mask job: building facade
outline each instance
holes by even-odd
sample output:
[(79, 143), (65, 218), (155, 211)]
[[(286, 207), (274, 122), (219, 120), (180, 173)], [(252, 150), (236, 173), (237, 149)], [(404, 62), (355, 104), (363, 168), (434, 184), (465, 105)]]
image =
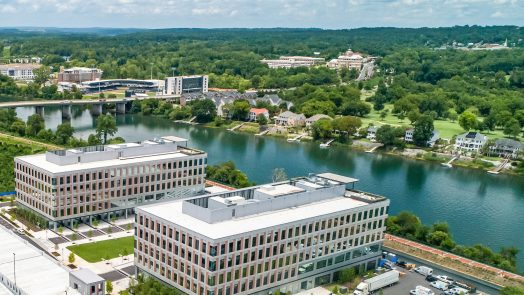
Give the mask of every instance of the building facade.
[(208, 75), (195, 75), (193, 76), (185, 76), (167, 77), (164, 81), (164, 95), (181, 95), (185, 93), (208, 93)]
[[(426, 142), (426, 146), (431, 147), (433, 147), (439, 138), (439, 132), (435, 130), (433, 132), (432, 130), (431, 138)], [(406, 130), (404, 138), (404, 141), (409, 143), (413, 143), (414, 141), (413, 139), (414, 129), (411, 128), (411, 129)]]
[(294, 293), (336, 280), (341, 270), (352, 267), (362, 270), (374, 269), (380, 257), (389, 203), (386, 198), (346, 188), (358, 180), (329, 173), (324, 173), (277, 183), (202, 196), (185, 200), (137, 207), (135, 237), (135, 265), (137, 273), (152, 276), (188, 294), (197, 295), (268, 294), (277, 291)]
[(348, 69), (354, 69), (358, 71), (360, 71), (361, 70), (365, 60), (362, 56), (358, 53), (353, 52), (350, 48), (348, 50), (337, 58), (335, 59), (330, 60), (327, 64), (328, 68), (337, 69), (347, 68)]
[(0, 64), (0, 74), (13, 78), (15, 80), (19, 80), (30, 81), (34, 79), (34, 75), (33, 70), (37, 69), (42, 66), (38, 64), (26, 64), (18, 63), (16, 64)]
[(455, 149), (462, 152), (477, 153), (481, 152), (481, 149), (486, 145), (487, 141), (487, 137), (478, 132), (468, 132), (457, 136), (455, 140)]
[(171, 136), (167, 136), (160, 139), (150, 140), (139, 143), (128, 143), (55, 151), (35, 155), (15, 157), (16, 201), (20, 206), (33, 211), (48, 220), (51, 226), (56, 228), (58, 224), (77, 221), (91, 222), (93, 218), (110, 218), (112, 214), (123, 215), (134, 212), (134, 207), (143, 204), (167, 199), (191, 196), (204, 191), (205, 168), (207, 157), (206, 153), (187, 147), (187, 140)]
[(251, 108), (248, 115), (248, 120), (252, 121), (256, 121), (258, 116), (261, 115), (265, 116), (267, 120), (268, 119), (269, 121), (269, 111), (265, 108)]
[(491, 156), (496, 155), (500, 157), (515, 159), (519, 157), (520, 153), (524, 150), (524, 145), (518, 141), (504, 138), (496, 140), (493, 144), (489, 146), (488, 150), (488, 154)]
[(269, 68), (285, 68), (290, 69), (288, 68), (306, 67), (310, 67), (324, 62), (326, 60), (323, 58), (314, 57), (300, 56), (281, 56), (280, 58), (275, 60), (271, 60), (265, 59), (261, 60), (261, 63), (267, 64)]
[(88, 81), (97, 81), (101, 79), (103, 72), (102, 70), (96, 68), (76, 67), (66, 69), (61, 66), (60, 71), (57, 75), (57, 81), (59, 82), (80, 83)]
[(297, 114), (290, 111), (286, 111), (278, 115), (275, 119), (275, 124), (277, 125), (293, 127), (297, 127), (304, 126), (305, 124), (306, 117), (302, 114)]

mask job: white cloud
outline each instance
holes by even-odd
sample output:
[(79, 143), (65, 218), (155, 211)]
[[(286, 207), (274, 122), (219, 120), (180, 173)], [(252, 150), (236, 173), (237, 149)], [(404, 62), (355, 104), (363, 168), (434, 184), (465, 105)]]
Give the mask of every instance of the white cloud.
[(331, 0), (327, 1), (319, 0), (0, 0), (0, 26), (79, 26), (134, 27), (138, 26), (149, 27), (310, 27), (336, 28), (386, 26), (416, 27), (425, 26), (448, 26), (466, 24), (478, 24), (482, 25), (502, 23), (507, 24), (524, 25), (524, 0)]

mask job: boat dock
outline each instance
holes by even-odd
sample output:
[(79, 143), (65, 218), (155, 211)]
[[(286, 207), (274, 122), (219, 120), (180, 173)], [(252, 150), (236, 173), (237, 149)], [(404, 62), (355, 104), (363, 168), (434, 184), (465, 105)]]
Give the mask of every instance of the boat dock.
[(334, 140), (335, 139), (333, 139), (329, 140), (329, 141), (325, 143), (321, 143), (320, 146), (320, 148), (328, 148), (330, 145)]
[(247, 123), (245, 122), (242, 123), (226, 130), (230, 131), (234, 131), (239, 128), (243, 126), (243, 125)]
[(492, 174), (499, 174), (502, 169), (509, 163), (509, 158), (505, 158), (498, 166), (491, 170), (487, 171), (487, 173)]
[(266, 130), (265, 130), (259, 133), (255, 134), (255, 136), (262, 136), (266, 134), (271, 130), (268, 129)]
[(458, 156), (452, 158), (447, 162), (445, 163), (441, 163), (441, 165), (449, 168), (452, 168), (452, 164), (451, 163), (459, 158)]
[(378, 145), (376, 146), (375, 146), (369, 150), (366, 151), (366, 153), (372, 153), (381, 146), (383, 145)]
[(195, 118), (196, 120), (196, 116), (193, 117), (186, 121), (187, 120), (175, 120), (174, 122), (178, 123), (189, 124), (194, 125), (198, 123), (194, 122)]
[(300, 141), (300, 137), (301, 139), (304, 135), (302, 134), (300, 135), (295, 136), (297, 137), (292, 138), (288, 138), (287, 141), (289, 142), (293, 142)]

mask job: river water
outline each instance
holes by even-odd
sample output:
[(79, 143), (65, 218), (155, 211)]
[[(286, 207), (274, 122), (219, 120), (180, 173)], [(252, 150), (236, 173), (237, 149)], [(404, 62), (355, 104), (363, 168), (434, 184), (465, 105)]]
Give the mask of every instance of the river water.
[[(281, 139), (266, 137), (259, 138), (252, 135), (237, 133), (216, 129), (176, 124), (166, 119), (136, 115), (117, 115), (118, 135), (129, 141), (138, 141), (166, 135), (173, 135), (188, 138), (190, 146), (207, 151), (210, 164), (231, 160), (254, 181), (259, 184), (271, 181), (271, 171), (275, 168), (284, 168), (289, 177), (329, 171), (360, 179), (355, 188), (386, 196), (391, 199), (391, 213), (395, 214), (403, 210), (413, 211), (427, 224), (439, 221), (448, 221), (457, 243), (469, 245), (481, 243), (497, 249), (502, 246), (515, 246), (524, 252), (524, 178), (501, 175), (492, 175), (477, 170), (457, 168), (445, 168), (438, 164), (385, 155), (356, 152), (344, 147), (332, 147), (328, 149), (320, 149), (317, 143), (290, 143)], [(86, 138), (90, 133), (94, 133), (94, 120), (87, 110), (74, 107), (71, 123), (76, 130), (75, 136)], [(55, 108), (46, 108), (44, 115), (47, 127), (53, 129), (62, 122), (60, 111)], [(33, 108), (17, 108), (18, 115), (24, 120), (34, 112)], [(518, 257), (519, 270), (524, 271), (524, 253), (520, 253)]]

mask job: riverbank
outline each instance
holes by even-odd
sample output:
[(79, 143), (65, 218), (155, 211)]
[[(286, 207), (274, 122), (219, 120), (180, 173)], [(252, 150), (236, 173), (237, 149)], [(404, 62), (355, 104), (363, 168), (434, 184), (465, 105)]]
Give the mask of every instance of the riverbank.
[[(374, 151), (375, 153), (384, 154), (427, 162), (434, 162), (442, 164), (449, 162), (454, 156), (450, 154), (447, 154), (428, 149), (415, 148), (414, 146), (410, 146), (402, 150), (394, 149), (386, 150), (380, 147)], [(452, 166), (464, 168), (488, 171), (495, 168), (501, 163), (501, 159), (494, 159), (474, 158), (462, 156), (452, 162)], [(259, 124), (253, 122), (231, 121), (217, 126), (215, 122), (206, 123), (200, 125), (209, 128), (214, 128), (224, 130), (229, 130), (233, 129), (236, 132), (251, 134), (257, 134), (261, 132)], [(308, 134), (295, 132), (287, 132), (287, 128), (270, 126), (268, 131), (264, 136), (289, 139), (301, 134), (305, 135), (299, 141), (313, 141), (320, 144), (323, 141), (315, 140)], [(346, 147), (358, 151), (363, 151), (368, 152), (381, 144), (371, 142), (366, 139), (355, 139), (347, 143), (333, 142), (332, 145)], [(505, 168), (500, 170), (501, 174), (520, 176), (524, 174), (516, 172), (513, 168)], [(242, 124), (242, 127), (234, 128)], [(295, 128), (290, 130), (297, 131)]]

